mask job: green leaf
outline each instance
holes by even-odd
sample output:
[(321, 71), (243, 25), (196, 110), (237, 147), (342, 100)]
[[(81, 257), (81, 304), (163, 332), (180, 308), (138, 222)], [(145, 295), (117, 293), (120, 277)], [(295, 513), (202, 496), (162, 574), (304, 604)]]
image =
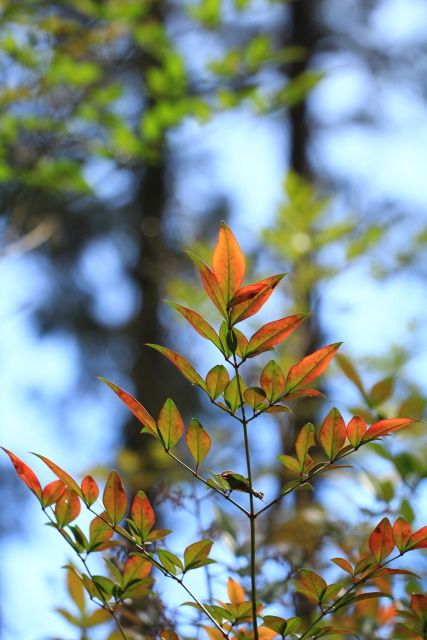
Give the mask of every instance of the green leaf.
[[(366, 592), (361, 594), (356, 595), (352, 595), (350, 599), (346, 600), (343, 606), (347, 606), (350, 604), (364, 600), (369, 599), (384, 597), (392, 599), (394, 598), (391, 594), (383, 592)], [(341, 608), (341, 604), (335, 608)]]
[(255, 410), (264, 405), (266, 397), (265, 391), (259, 387), (250, 387), (245, 390), (244, 395), (245, 402), (251, 407)]
[(298, 435), (295, 445), (297, 456), (300, 466), (300, 471), (303, 471), (312, 461), (311, 457), (309, 456), (308, 452), (311, 447), (316, 446), (316, 439), (315, 428), (311, 423), (307, 423), (302, 429)]
[(260, 378), (260, 384), (266, 395), (267, 398), (271, 403), (278, 399), (285, 389), (286, 383), (285, 377), (279, 365), (273, 360), (272, 360), (267, 363), (262, 372)]
[(146, 345), (158, 351), (167, 357), (181, 372), (190, 382), (202, 388), (208, 394), (208, 390), (204, 380), (189, 361), (178, 353), (164, 347), (154, 344), (146, 343)]
[(311, 354), (292, 367), (289, 372), (286, 384), (287, 391), (291, 391), (307, 384), (323, 373), (341, 345), (342, 342), (329, 345)]
[(210, 341), (223, 353), (221, 342), (217, 333), (204, 318), (194, 311), (172, 302), (165, 300), (166, 303), (178, 310), (181, 314), (193, 327), (201, 336)]
[(330, 460), (333, 460), (343, 447), (347, 436), (346, 426), (341, 414), (337, 408), (332, 408), (331, 410), (323, 422), (319, 434), (319, 441)]
[(222, 365), (216, 365), (211, 369), (207, 375), (206, 379), (206, 383), (210, 397), (215, 400), (217, 398), (222, 395), (230, 380), (228, 372), (226, 368)]
[(182, 562), (176, 555), (169, 551), (162, 549), (157, 549), (158, 556), (161, 563), (165, 568), (167, 570), (175, 575), (177, 573), (176, 569), (178, 568), (180, 571), (184, 571), (184, 567)]
[(36, 475), (32, 470), (32, 469), (16, 456), (14, 454), (3, 447), (1, 447), (6, 453), (9, 457), (19, 476), (36, 496), (43, 505), (42, 496), (42, 488), (40, 483)]
[(300, 579), (298, 591), (305, 594), (308, 597), (320, 604), (322, 601), (322, 597), (327, 587), (327, 584), (321, 576), (311, 570), (305, 569), (300, 569)]
[(167, 399), (162, 408), (159, 414), (157, 423), (158, 431), (160, 434), (166, 449), (170, 449), (174, 447), (184, 433), (184, 424), (180, 414), (175, 404), (171, 399)]
[(395, 546), (393, 538), (393, 531), (389, 519), (386, 517), (381, 520), (374, 530), (369, 539), (369, 545), (371, 552), (377, 561), (380, 565), (384, 559), (390, 555)]
[(192, 544), (187, 547), (184, 553), (185, 572), (186, 571), (197, 568), (204, 565), (213, 544), (213, 541), (209, 540), (203, 540)]
[(197, 469), (208, 453), (211, 447), (211, 440), (208, 434), (198, 420), (192, 419), (186, 432), (185, 441), (188, 448), (195, 462)]
[(343, 584), (339, 583), (335, 583), (335, 584), (328, 585), (324, 592), (322, 596), (322, 602), (326, 602), (334, 598), (340, 592), (343, 587)]
[(103, 378), (99, 377), (99, 379), (106, 383), (118, 396), (144, 426), (142, 432), (146, 432), (149, 433), (158, 439), (159, 437), (155, 421), (139, 402), (129, 394), (113, 383)]
[(227, 386), (224, 392), (224, 399), (226, 403), (229, 408), (233, 413), (239, 409), (242, 405), (241, 396), (243, 397), (243, 395), (247, 387), (242, 377), (238, 374), (233, 377), (229, 384)]
[(58, 524), (61, 528), (67, 525), (71, 522), (76, 519), (80, 512), (80, 501), (75, 492), (70, 489), (66, 489), (59, 500), (56, 502), (55, 509), (55, 514)]
[(119, 524), (126, 514), (128, 507), (128, 500), (118, 473), (113, 470), (109, 476), (103, 494), (103, 502), (106, 513), (114, 525)]
[(213, 271), (224, 299), (227, 305), (232, 299), (234, 295), (238, 290), (244, 277), (245, 271), (245, 258), (233, 234), (225, 222), (222, 221), (221, 224), (217, 243), (214, 250), (212, 259)]
[(140, 533), (142, 540), (145, 540), (153, 526), (155, 522), (155, 517), (154, 512), (148, 499), (143, 491), (138, 491), (131, 506), (131, 518)]
[(283, 465), (292, 470), (298, 472), (300, 472), (300, 465), (296, 459), (290, 456), (286, 455), (278, 455), (280, 456), (276, 456), (276, 457)]
[(342, 354), (337, 354), (335, 361), (336, 363), (347, 378), (352, 381), (361, 392), (364, 395), (364, 389), (363, 384), (356, 370), (348, 357)]
[(256, 332), (250, 339), (247, 349), (247, 355), (249, 356), (253, 353), (278, 344), (288, 337), (307, 316), (312, 314), (301, 314), (292, 316), (268, 323)]

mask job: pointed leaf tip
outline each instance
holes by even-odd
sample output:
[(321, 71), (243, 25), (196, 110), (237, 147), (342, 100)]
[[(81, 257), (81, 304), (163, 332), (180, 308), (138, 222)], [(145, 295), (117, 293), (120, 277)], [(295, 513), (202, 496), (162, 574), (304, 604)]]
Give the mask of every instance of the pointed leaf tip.
[(27, 465), (14, 454), (5, 448), (1, 447), (9, 457), (16, 471), (19, 476), (36, 496), (42, 504), (42, 493), (43, 493), (41, 485), (36, 475), (28, 465)]
[(239, 288), (243, 280), (245, 272), (245, 258), (235, 237), (225, 222), (221, 222), (217, 243), (214, 250), (212, 260), (213, 272), (226, 303), (228, 305)]
[(144, 426), (143, 431), (149, 433), (158, 439), (158, 435), (155, 421), (140, 403), (132, 396), (113, 383), (101, 377), (97, 377), (114, 391), (122, 401), (132, 412)]

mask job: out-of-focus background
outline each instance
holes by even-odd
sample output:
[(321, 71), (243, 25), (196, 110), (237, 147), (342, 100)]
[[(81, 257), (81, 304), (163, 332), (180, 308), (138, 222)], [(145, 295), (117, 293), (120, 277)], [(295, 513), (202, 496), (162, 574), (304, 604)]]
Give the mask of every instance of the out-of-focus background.
[[(201, 397), (160, 354), (143, 346), (147, 341), (178, 349), (205, 374), (217, 360), (161, 300), (165, 298), (193, 307), (215, 323), (219, 319), (201, 296), (199, 280), (183, 251), (186, 247), (208, 260), (222, 219), (227, 221), (249, 258), (247, 283), (285, 270), (290, 272), (263, 315), (264, 320), (309, 311), (315, 312), (281, 351), (288, 366), (316, 348), (343, 339), (343, 352), (368, 382), (362, 394), (346, 359), (335, 365), (323, 383), (328, 402), (295, 406), (293, 418), (281, 418), (257, 454), (259, 482), (275, 493), (281, 472), (268, 460), (292, 447), (294, 429), (333, 406), (367, 416), (422, 415), (426, 404), (427, 162), (427, 2), (423, 0), (189, 0), (80, 0), (55, 2), (0, 0), (0, 68), (0, 399), (1, 443), (36, 469), (46, 483), (52, 476), (26, 452), (38, 451), (78, 476), (90, 471), (102, 478), (112, 466), (119, 469), (131, 492), (141, 488), (160, 497), (165, 477), (185, 484), (112, 394), (95, 376), (109, 378), (136, 396), (155, 417), (167, 396), (175, 399), (186, 420), (196, 414), (219, 427), (215, 437), (224, 464), (231, 458), (226, 427), (203, 408)], [(53, 531), (43, 527), (43, 515), (4, 457), (0, 460), (2, 496), (0, 594), (0, 639), (31, 640), (73, 636), (67, 621), (53, 610), (67, 602), (64, 575), (59, 568), (70, 556)], [(374, 514), (393, 507), (415, 520), (423, 501), (423, 479), (427, 474), (421, 426), (393, 452), (402, 467), (390, 466), (383, 451), (374, 472), (365, 469), (363, 494)], [(273, 540), (292, 540), (292, 522), (278, 512), (269, 524)], [(339, 516), (327, 513), (326, 504), (336, 490), (328, 479), (315, 512), (322, 526)], [(362, 499), (353, 482), (345, 485), (348, 523)], [(411, 502), (393, 488), (402, 477), (411, 490)], [(310, 555), (323, 541), (311, 539), (300, 552)]]

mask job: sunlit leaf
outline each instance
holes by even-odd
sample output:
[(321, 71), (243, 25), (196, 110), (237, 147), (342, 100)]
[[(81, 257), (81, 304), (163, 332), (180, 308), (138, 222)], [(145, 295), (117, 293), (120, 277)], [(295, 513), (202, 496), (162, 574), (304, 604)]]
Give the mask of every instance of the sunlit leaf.
[(292, 412), (290, 408), (284, 405), (275, 405), (265, 409), (265, 413), (275, 414), (287, 412)]
[(407, 543), (406, 550), (410, 550), (416, 549), (427, 548), (427, 526), (424, 526), (419, 530), (412, 535)]
[(42, 499), (42, 503), (44, 507), (50, 506), (58, 501), (62, 496), (67, 486), (60, 480), (56, 480), (48, 484), (43, 490)]
[(218, 398), (224, 391), (230, 381), (228, 372), (226, 368), (222, 365), (215, 365), (209, 372), (206, 377), (206, 383), (210, 397), (214, 399)]
[(88, 475), (82, 480), (81, 487), (84, 497), (85, 503), (90, 506), (96, 501), (99, 495), (99, 488), (96, 482), (92, 477), (93, 476)]
[(288, 337), (305, 318), (311, 314), (301, 314), (292, 316), (268, 323), (260, 329), (251, 337), (247, 349), (248, 356), (252, 353), (271, 346), (278, 344)]
[(53, 473), (67, 485), (69, 489), (73, 490), (78, 496), (84, 500), (84, 496), (79, 486), (76, 482), (70, 475), (48, 459), (43, 456), (33, 453), (38, 457), (53, 471)]
[[(240, 296), (250, 291), (257, 290), (254, 296), (240, 303), (233, 306), (231, 313), (231, 324), (235, 325), (243, 320), (256, 314), (267, 301), (276, 287), (286, 274), (281, 274), (267, 278), (255, 285), (249, 285), (240, 290)], [(259, 288), (260, 284), (262, 284), (263, 288)]]
[(369, 396), (369, 403), (370, 407), (375, 407), (381, 404), (387, 400), (391, 396), (393, 391), (394, 377), (388, 377), (374, 385), (371, 390)]
[(131, 506), (131, 518), (139, 531), (142, 538), (144, 541), (155, 523), (155, 515), (148, 499), (143, 491), (138, 491)]
[(242, 586), (236, 581), (232, 578), (228, 578), (227, 590), (230, 601), (233, 605), (238, 606), (244, 602), (246, 597), (245, 592)]
[(320, 397), (325, 398), (325, 395), (319, 391), (311, 389), (299, 389), (301, 390), (296, 390), (289, 393), (283, 394), (283, 399), (289, 400), (291, 399), (303, 397)]
[(226, 403), (229, 408), (233, 413), (239, 409), (242, 405), (243, 395), (247, 387), (242, 377), (238, 374), (233, 377), (229, 384), (227, 386), (224, 392), (224, 399)]
[(211, 445), (211, 440), (208, 434), (198, 420), (192, 419), (187, 430), (185, 437), (185, 442), (196, 464), (197, 469), (201, 463), (209, 452)]
[(345, 442), (347, 434), (346, 430), (346, 426), (341, 414), (334, 406), (324, 420), (319, 433), (319, 441), (330, 460), (333, 460), (342, 448)]
[(393, 550), (395, 546), (393, 538), (393, 531), (389, 520), (386, 516), (375, 528), (369, 539), (369, 546), (372, 553), (376, 560), (380, 563), (387, 557), (388, 557)]
[(155, 349), (167, 357), (172, 362), (173, 362), (185, 377), (192, 383), (200, 387), (208, 393), (208, 390), (203, 379), (188, 360), (179, 354), (171, 350), (161, 346), (147, 343), (146, 345)]
[(158, 429), (164, 444), (167, 449), (171, 449), (180, 439), (184, 432), (184, 424), (181, 416), (175, 404), (171, 399), (167, 399), (160, 411), (157, 423)]
[(185, 549), (184, 554), (185, 571), (197, 568), (204, 565), (213, 544), (213, 541), (209, 540), (203, 540), (194, 543), (190, 545)]
[(80, 501), (75, 492), (70, 489), (66, 489), (59, 500), (56, 502), (55, 509), (55, 516), (60, 527), (64, 527), (77, 518), (80, 512)]
[(347, 426), (347, 435), (349, 440), (353, 447), (357, 448), (361, 443), (367, 431), (367, 426), (365, 422), (362, 418), (358, 416), (354, 416), (350, 421)]
[(103, 495), (103, 503), (107, 514), (111, 521), (114, 525), (118, 524), (124, 517), (128, 508), (128, 500), (120, 478), (118, 473), (114, 470), (109, 474)]
[(82, 582), (79, 578), (74, 571), (68, 570), (67, 573), (67, 589), (69, 594), (71, 598), (78, 608), (81, 613), (83, 613), (86, 607), (85, 595), (84, 588)]
[(260, 384), (265, 393), (267, 398), (270, 402), (274, 402), (284, 391), (286, 384), (285, 377), (281, 368), (273, 359), (267, 363), (262, 372), (260, 378)]
[(186, 251), (196, 265), (200, 273), (204, 287), (207, 293), (224, 318), (227, 318), (226, 305), (224, 297), (214, 274), (202, 260), (189, 251)]
[(412, 535), (412, 530), (410, 525), (405, 518), (399, 517), (394, 524), (392, 533), (394, 542), (401, 553), (404, 550)]
[(14, 454), (3, 447), (1, 447), (6, 453), (9, 457), (18, 474), (25, 483), (30, 489), (37, 497), (42, 504), (42, 488), (40, 483), (36, 475), (32, 470), (32, 469), (16, 456)]
[(366, 443), (386, 435), (394, 431), (402, 428), (416, 421), (415, 419), (397, 418), (393, 419), (382, 420), (372, 425), (367, 431), (362, 440), (362, 444)]
[(222, 221), (221, 224), (217, 243), (214, 250), (212, 259), (213, 271), (220, 289), (227, 304), (231, 301), (234, 295), (238, 290), (244, 277), (245, 271), (245, 258), (233, 234), (225, 222)]
[(201, 336), (209, 340), (222, 352), (222, 346), (218, 334), (204, 318), (194, 311), (184, 307), (178, 304), (167, 301), (164, 301), (168, 304), (179, 311), (183, 316)]
[(259, 407), (263, 405), (266, 399), (266, 395), (264, 390), (259, 387), (250, 387), (244, 391), (244, 396), (245, 402), (255, 410)]
[(300, 464), (300, 470), (303, 470), (306, 463), (307, 456), (311, 462), (311, 459), (308, 453), (309, 449), (313, 446), (316, 446), (316, 442), (315, 429), (311, 423), (307, 423), (302, 429), (298, 435), (295, 445), (298, 460)]
[(116, 385), (101, 377), (99, 379), (106, 383), (118, 396), (144, 426), (143, 431), (149, 433), (159, 439), (155, 421), (139, 402), (129, 394)]
[(339, 348), (342, 342), (329, 345), (311, 354), (292, 367), (289, 372), (286, 384), (287, 392), (302, 386), (306, 385), (323, 373)]
[(132, 555), (126, 562), (123, 571), (123, 587), (126, 588), (132, 580), (140, 580), (146, 578), (149, 574), (151, 570), (152, 564), (140, 555)]
[(341, 558), (334, 558), (330, 560), (340, 567), (340, 568), (351, 575), (353, 574), (353, 568), (349, 561), (345, 559)]
[(299, 472), (300, 472), (300, 465), (298, 461), (294, 458), (290, 456), (286, 455), (280, 455), (275, 457), (288, 468), (294, 471)]
[(110, 526), (103, 520), (108, 516), (104, 513), (96, 517), (91, 521), (90, 528), (90, 551), (99, 551), (108, 549), (118, 544), (118, 541), (111, 541), (114, 532)]
[(297, 591), (302, 593), (308, 597), (319, 603), (322, 601), (322, 596), (327, 586), (326, 582), (319, 574), (307, 569), (300, 569), (300, 581), (296, 590)]
[(427, 597), (422, 594), (412, 594), (410, 603), (410, 607), (414, 612), (417, 616), (424, 628), (427, 623)]
[(335, 362), (340, 368), (347, 378), (351, 380), (362, 393), (364, 393), (364, 389), (363, 384), (356, 370), (348, 357), (342, 354), (337, 354)]
[(160, 640), (179, 640), (179, 637), (175, 631), (168, 629), (162, 629), (159, 634)]

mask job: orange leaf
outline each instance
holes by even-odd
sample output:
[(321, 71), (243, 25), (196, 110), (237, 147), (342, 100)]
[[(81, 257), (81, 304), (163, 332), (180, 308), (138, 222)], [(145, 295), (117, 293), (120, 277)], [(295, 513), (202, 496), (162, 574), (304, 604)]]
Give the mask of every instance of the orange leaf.
[(1, 447), (6, 453), (9, 457), (18, 474), (25, 483), (29, 488), (37, 497), (42, 504), (42, 488), (40, 483), (36, 475), (32, 470), (32, 469), (16, 456), (14, 454), (3, 447)]
[[(241, 289), (239, 293), (240, 297), (245, 297), (245, 294), (256, 291), (255, 295), (236, 305), (232, 309), (230, 318), (231, 320), (231, 324), (234, 325), (243, 320), (256, 314), (267, 301), (276, 287), (286, 274), (286, 273), (267, 278), (255, 285), (250, 285)], [(259, 287), (263, 284), (262, 288)]]
[(209, 393), (205, 382), (188, 360), (181, 355), (167, 348), (154, 344), (146, 343), (146, 345), (158, 351), (167, 357), (181, 372), (192, 384), (195, 384), (203, 389), (207, 393)]
[(387, 557), (388, 557), (393, 550), (395, 546), (392, 529), (389, 519), (386, 516), (377, 526), (374, 530), (369, 539), (369, 546), (372, 553), (376, 560), (380, 563)]
[(412, 530), (410, 525), (404, 517), (399, 517), (396, 521), (393, 527), (393, 539), (397, 547), (401, 552), (404, 550), (412, 535)]
[(332, 408), (331, 410), (323, 422), (319, 434), (319, 441), (330, 460), (333, 460), (342, 448), (346, 439), (346, 426), (341, 414), (337, 408)]
[(349, 440), (353, 447), (357, 448), (360, 444), (362, 442), (363, 438), (367, 431), (367, 426), (365, 422), (362, 418), (358, 416), (354, 416), (350, 421), (347, 426), (347, 435)]
[(260, 378), (260, 384), (268, 400), (272, 402), (279, 398), (285, 389), (286, 383), (285, 377), (281, 368), (273, 359), (267, 363), (262, 372)]
[(372, 425), (368, 430), (362, 440), (362, 445), (375, 439), (377, 439), (390, 433), (393, 431), (400, 429), (416, 421), (415, 419), (397, 418), (393, 419), (382, 420)]
[(154, 512), (148, 499), (143, 491), (139, 491), (135, 497), (131, 509), (131, 516), (133, 521), (140, 532), (142, 539), (146, 538), (155, 523), (155, 517)]
[(292, 367), (289, 372), (287, 380), (287, 390), (289, 391), (307, 384), (316, 378), (325, 371), (329, 363), (341, 345), (343, 343), (339, 343), (331, 344), (311, 354)]
[(152, 567), (151, 563), (139, 555), (132, 555), (126, 562), (123, 571), (123, 587), (126, 588), (130, 581), (136, 580), (140, 580), (148, 577)]
[(416, 549), (427, 548), (427, 526), (424, 526), (418, 531), (413, 534), (407, 543), (406, 550), (411, 550)]
[(209, 340), (221, 351), (222, 351), (221, 343), (218, 335), (208, 322), (200, 315), (194, 311), (172, 302), (165, 300), (165, 302), (180, 312), (182, 316), (186, 319), (201, 336)]
[(248, 358), (252, 352), (253, 352), (273, 346), (280, 343), (290, 335), (305, 318), (312, 314), (301, 314), (292, 316), (268, 323), (256, 332), (251, 338), (247, 347), (246, 354)]
[(43, 490), (43, 498), (42, 496), (43, 506), (46, 507), (50, 506), (56, 503), (62, 496), (65, 492), (66, 486), (61, 480), (57, 480), (48, 484)]
[(139, 402), (129, 394), (113, 383), (99, 376), (99, 379), (106, 383), (118, 396), (144, 426), (143, 432), (147, 432), (158, 438), (157, 428), (154, 420)]
[(238, 582), (229, 577), (227, 585), (228, 596), (232, 604), (237, 607), (245, 601), (245, 593), (243, 588)]
[(91, 475), (87, 475), (82, 481), (81, 486), (85, 501), (88, 506), (90, 506), (97, 500), (99, 493), (99, 488), (96, 482)]
[(213, 253), (212, 266), (213, 264), (213, 271), (220, 289), (227, 304), (231, 301), (234, 295), (238, 290), (244, 277), (245, 271), (245, 258), (233, 234), (225, 222), (222, 221), (221, 224), (217, 243)]
[(199, 270), (205, 290), (212, 301), (218, 309), (223, 317), (227, 318), (226, 306), (224, 297), (214, 274), (202, 260), (189, 251), (186, 251), (196, 265)]
[(55, 516), (60, 527), (64, 527), (74, 520), (80, 514), (80, 502), (79, 498), (73, 490), (66, 489), (61, 497), (57, 502), (55, 508)]
[(66, 472), (50, 460), (39, 454), (34, 454), (42, 460), (53, 472), (57, 477), (61, 479), (64, 483), (68, 485), (68, 488), (75, 492), (84, 502), (84, 496), (79, 486), (73, 478)]
[(103, 495), (103, 502), (105, 510), (112, 523), (115, 525), (121, 521), (127, 512), (128, 504), (128, 500), (119, 475), (114, 469), (110, 474), (107, 480)]

